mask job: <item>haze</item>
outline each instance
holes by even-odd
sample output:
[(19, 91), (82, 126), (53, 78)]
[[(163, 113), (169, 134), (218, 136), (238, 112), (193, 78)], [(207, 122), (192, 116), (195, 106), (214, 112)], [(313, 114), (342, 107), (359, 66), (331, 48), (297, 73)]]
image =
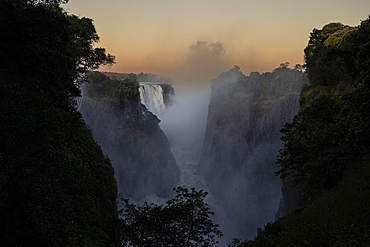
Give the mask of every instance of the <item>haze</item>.
[(303, 50), (307, 44), (309, 35), (313, 28), (320, 28), (327, 23), (336, 22), (355, 26), (368, 17), (370, 6), (370, 0), (355, 0), (351, 1), (337, 0), (311, 0), (307, 1), (295, 0), (196, 0), (104, 0), (71, 0), (64, 7), (70, 13), (80, 16), (85, 16), (93, 19), (101, 41), (97, 46), (105, 47), (108, 52), (116, 56), (116, 64), (110, 68), (100, 68), (104, 71), (121, 72), (149, 72), (161, 75), (171, 75), (180, 78), (185, 74), (193, 74), (191, 80), (209, 80), (215, 77), (221, 72), (229, 69), (236, 65), (240, 67), (242, 72), (248, 74), (252, 71), (266, 72), (278, 67), (280, 63), (289, 62), (292, 66), (303, 63)]

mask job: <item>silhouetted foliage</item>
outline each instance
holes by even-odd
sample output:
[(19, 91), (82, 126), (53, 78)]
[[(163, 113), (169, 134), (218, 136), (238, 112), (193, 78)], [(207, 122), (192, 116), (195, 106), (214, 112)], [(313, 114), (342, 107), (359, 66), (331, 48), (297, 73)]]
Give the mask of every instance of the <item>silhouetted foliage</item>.
[(172, 199), (168, 200), (164, 206), (153, 204), (144, 203), (143, 205), (137, 205), (129, 203), (128, 199), (121, 198), (122, 208), (120, 211), (121, 221), (120, 227), (121, 241), (123, 246), (211, 246), (219, 242), (215, 239), (222, 237), (222, 233), (218, 229), (218, 225), (213, 223), (210, 217), (214, 214), (203, 200), (208, 193), (201, 190), (197, 191), (193, 187), (190, 192), (187, 188), (178, 187), (174, 189), (176, 196)]
[(354, 40), (358, 31), (358, 27), (352, 27), (346, 26), (340, 23), (331, 23), (324, 26), (321, 30), (315, 29), (313, 31), (310, 35), (310, 39), (308, 44), (304, 51), (306, 64), (304, 65), (310, 81), (310, 85), (315, 86), (345, 87), (349, 85), (353, 84), (353, 79), (352, 74), (356, 72), (355, 61), (356, 55), (356, 46), (358, 49), (358, 45)]
[[(113, 62), (111, 55), (91, 53), (93, 42), (97, 41), (97, 35), (90, 19), (81, 19), (68, 15), (58, 5), (59, 1), (42, 1), (2, 0), (0, 4), (0, 30), (2, 37), (0, 45), (0, 96), (1, 100), (0, 111), (0, 229), (2, 246), (113, 246), (117, 244), (117, 230), (118, 216), (116, 206), (116, 183), (109, 159), (105, 157), (82, 120), (76, 106), (76, 98), (80, 96), (79, 81), (82, 72), (99, 65)], [(83, 35), (78, 31), (85, 28), (90, 35)]]
[[(293, 121), (282, 129), (284, 146), (277, 160), (281, 167), (278, 173), (282, 178), (292, 174), (295, 184), (306, 184), (307, 191), (313, 194), (324, 189), (333, 188), (343, 177), (345, 171), (359, 161), (368, 151), (368, 145), (366, 139), (369, 135), (369, 123), (368, 119), (369, 107), (365, 102), (369, 102), (368, 87), (369, 59), (365, 54), (369, 54), (369, 40), (365, 38), (370, 36), (369, 18), (358, 27), (353, 28), (337, 23), (328, 24), (321, 30), (315, 30), (311, 34), (309, 43), (305, 51), (306, 65), (310, 85), (302, 89), (300, 100), (301, 109)], [(339, 86), (342, 81), (345, 87)]]
[(287, 123), (281, 131), (283, 135), (282, 139), (284, 146), (279, 155), (277, 161), (281, 167), (278, 173), (283, 178), (289, 175), (293, 176), (295, 184), (302, 184), (308, 186), (310, 193), (324, 189), (331, 188), (337, 184), (343, 176), (348, 160), (347, 150), (343, 147), (344, 137), (345, 137), (339, 122), (339, 115), (341, 107), (338, 100), (325, 96), (320, 96), (310, 105), (299, 111), (291, 123)]

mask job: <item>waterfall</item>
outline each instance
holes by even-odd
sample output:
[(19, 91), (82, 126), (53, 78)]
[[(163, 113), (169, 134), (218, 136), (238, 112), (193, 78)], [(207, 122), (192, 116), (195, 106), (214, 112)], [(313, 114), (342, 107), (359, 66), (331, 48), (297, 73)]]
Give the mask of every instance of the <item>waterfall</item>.
[(141, 103), (147, 107), (147, 109), (157, 116), (161, 115), (166, 106), (165, 105), (163, 91), (162, 85), (145, 82), (141, 82), (139, 85), (139, 91), (140, 95)]

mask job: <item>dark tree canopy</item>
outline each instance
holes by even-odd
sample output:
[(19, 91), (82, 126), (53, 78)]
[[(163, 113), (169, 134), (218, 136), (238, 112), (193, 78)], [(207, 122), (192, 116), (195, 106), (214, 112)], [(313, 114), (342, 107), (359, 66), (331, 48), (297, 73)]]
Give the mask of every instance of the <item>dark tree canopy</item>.
[(92, 45), (99, 40), (91, 19), (69, 16), (58, 4), (63, 1), (45, 1), (4, 0), (0, 2), (0, 57), (0, 120), (0, 229), (2, 246), (115, 246), (118, 242), (117, 230), (118, 216), (116, 206), (116, 183), (110, 162), (95, 142), (77, 110), (76, 99), (80, 94), (79, 84), (83, 75), (81, 73), (97, 66), (114, 62), (113, 57), (105, 54), (103, 49), (96, 50)]
[(357, 27), (351, 27), (338, 23), (332, 23), (325, 26), (320, 30), (314, 29), (310, 36), (309, 43), (305, 50), (306, 68), (310, 84), (302, 89), (300, 99), (300, 111), (291, 124), (286, 124), (282, 131), (283, 135), (282, 139), (284, 146), (277, 160), (280, 166), (278, 173), (283, 177), (290, 175), (294, 177), (295, 184), (302, 184), (307, 186), (307, 190), (312, 194), (336, 186), (341, 180), (349, 168), (354, 166), (368, 153), (369, 147), (368, 142), (369, 136), (369, 100), (370, 62), (369, 55), (370, 19), (366, 19)]
[(186, 188), (178, 187), (174, 189), (176, 196), (172, 199), (168, 200), (164, 206), (145, 203), (142, 205), (131, 204), (127, 199), (121, 198), (122, 207), (120, 211), (120, 223), (121, 242), (123, 246), (138, 246), (142, 247), (146, 246), (150, 247), (159, 246), (212, 246), (218, 242), (216, 239), (222, 237), (222, 233), (218, 229), (218, 225), (213, 223), (210, 217), (214, 214), (203, 200), (208, 193), (201, 190), (197, 191), (193, 187), (190, 191)]
[(1, 53), (2, 57), (1, 66), (7, 81), (22, 82), (27, 89), (40, 96), (52, 97), (55, 103), (67, 102), (73, 106), (75, 98), (80, 96), (79, 86), (82, 73), (100, 66), (114, 63), (114, 56), (105, 53), (104, 48), (92, 48), (99, 39), (91, 19), (67, 15), (58, 5), (32, 5), (20, 0), (12, 1), (5, 0), (1, 5), (2, 13), (0, 26), (3, 38), (1, 45), (3, 50)]
[(320, 86), (344, 87), (353, 84), (353, 75), (358, 72), (356, 62), (356, 58), (359, 45), (357, 41), (358, 31), (358, 27), (352, 27), (346, 26), (340, 23), (331, 23), (324, 26), (321, 30), (315, 29), (311, 32), (309, 42), (304, 51), (305, 55), (305, 66), (311, 86)]

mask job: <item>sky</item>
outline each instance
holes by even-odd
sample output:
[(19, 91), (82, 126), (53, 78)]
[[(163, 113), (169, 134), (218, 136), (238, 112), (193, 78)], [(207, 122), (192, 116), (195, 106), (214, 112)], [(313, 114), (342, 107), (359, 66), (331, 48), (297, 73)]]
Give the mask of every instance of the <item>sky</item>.
[(370, 13), (370, 0), (364, 0), (103, 0), (69, 0), (69, 3), (62, 6), (68, 13), (93, 19), (100, 41), (96, 46), (106, 48), (107, 52), (116, 56), (116, 64), (109, 68), (104, 67), (99, 70), (106, 71), (128, 73), (151, 73), (170, 77), (181, 80), (208, 81), (222, 72), (230, 69), (235, 65), (239, 66), (242, 72), (248, 75), (254, 71), (264, 72), (271, 71), (282, 63), (289, 62), (291, 66), (304, 63), (304, 56), (303, 51), (308, 42), (310, 32), (315, 28), (320, 29), (326, 24), (333, 22), (339, 22), (352, 26), (358, 26), (362, 20), (367, 19)]

